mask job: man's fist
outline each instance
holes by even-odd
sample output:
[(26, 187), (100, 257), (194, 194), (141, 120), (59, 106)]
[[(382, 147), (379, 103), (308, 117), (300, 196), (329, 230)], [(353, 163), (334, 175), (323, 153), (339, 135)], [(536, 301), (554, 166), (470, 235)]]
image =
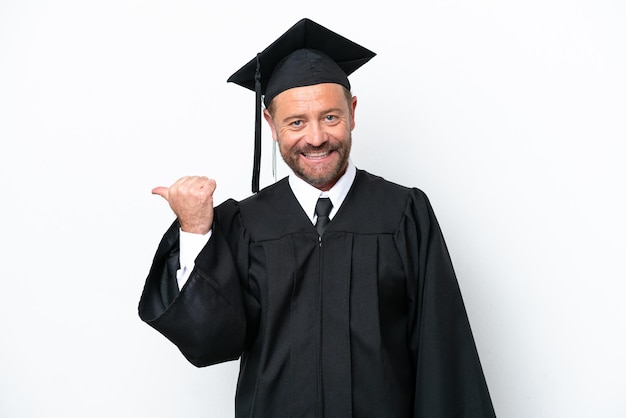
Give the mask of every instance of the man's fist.
[(213, 220), (213, 196), (216, 186), (215, 180), (202, 176), (187, 176), (181, 178), (168, 188), (162, 186), (153, 188), (152, 193), (159, 195), (166, 199), (177, 217), (182, 230), (186, 232), (201, 234), (206, 234), (211, 229)]

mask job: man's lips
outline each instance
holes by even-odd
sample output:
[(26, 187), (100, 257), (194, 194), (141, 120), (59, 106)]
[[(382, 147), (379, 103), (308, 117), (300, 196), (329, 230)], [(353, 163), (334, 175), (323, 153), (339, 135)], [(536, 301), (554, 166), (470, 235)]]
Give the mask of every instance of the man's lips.
[(317, 160), (325, 158), (331, 154), (332, 150), (325, 150), (327, 151), (307, 152), (302, 152), (301, 155), (308, 159), (313, 160)]

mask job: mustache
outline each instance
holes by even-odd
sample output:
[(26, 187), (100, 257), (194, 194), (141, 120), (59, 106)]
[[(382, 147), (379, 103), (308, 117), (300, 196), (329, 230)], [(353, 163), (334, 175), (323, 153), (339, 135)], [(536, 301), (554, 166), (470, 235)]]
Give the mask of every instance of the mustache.
[(307, 145), (299, 148), (298, 152), (303, 154), (312, 153), (329, 152), (337, 149), (338, 147), (327, 142), (318, 146)]

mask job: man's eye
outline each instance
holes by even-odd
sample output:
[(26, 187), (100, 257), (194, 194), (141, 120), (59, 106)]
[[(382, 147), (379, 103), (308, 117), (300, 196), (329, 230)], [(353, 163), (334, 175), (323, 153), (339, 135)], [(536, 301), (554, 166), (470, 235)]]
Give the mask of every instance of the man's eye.
[(291, 122), (291, 125), (295, 127), (298, 127), (302, 125), (302, 121), (301, 120), (298, 120)]
[(334, 115), (328, 115), (324, 118), (328, 121), (331, 122), (337, 119), (336, 118)]

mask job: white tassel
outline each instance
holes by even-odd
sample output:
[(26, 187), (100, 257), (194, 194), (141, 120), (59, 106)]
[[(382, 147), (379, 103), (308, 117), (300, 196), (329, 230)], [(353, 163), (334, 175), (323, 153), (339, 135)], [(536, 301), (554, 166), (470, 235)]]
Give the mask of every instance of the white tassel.
[(276, 160), (277, 146), (277, 142), (275, 141), (273, 141), (272, 160), (272, 173), (274, 181), (275, 183), (277, 180), (277, 175)]

